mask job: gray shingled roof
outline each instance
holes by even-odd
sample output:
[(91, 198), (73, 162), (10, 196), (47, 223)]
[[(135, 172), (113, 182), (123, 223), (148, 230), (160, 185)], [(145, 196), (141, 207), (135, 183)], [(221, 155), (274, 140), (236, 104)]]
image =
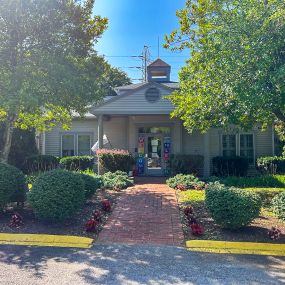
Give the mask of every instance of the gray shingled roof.
[(159, 58), (157, 59), (156, 60), (147, 66), (152, 67), (165, 67), (165, 66), (169, 67), (171, 66), (164, 61)]

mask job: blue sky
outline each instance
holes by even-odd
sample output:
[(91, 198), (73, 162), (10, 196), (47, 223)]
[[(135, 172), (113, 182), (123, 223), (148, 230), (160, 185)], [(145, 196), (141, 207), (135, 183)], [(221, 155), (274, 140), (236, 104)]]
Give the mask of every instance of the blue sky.
[(142, 71), (134, 67), (142, 66), (141, 60), (130, 56), (137, 56), (141, 54), (145, 44), (149, 46), (150, 56), (151, 60), (155, 60), (158, 56), (158, 36), (160, 39), (160, 58), (164, 60), (172, 66), (172, 74), (171, 79), (177, 82), (179, 69), (184, 65), (185, 61), (189, 56), (189, 51), (184, 51), (181, 53), (176, 52), (174, 53), (164, 49), (162, 46), (164, 41), (164, 35), (179, 27), (178, 20), (175, 14), (177, 9), (183, 8), (185, 0), (96, 0), (95, 5), (94, 14), (104, 16), (109, 18), (109, 26), (96, 46), (97, 53), (103, 54), (111, 65), (118, 67), (125, 71), (135, 84), (142, 76)]

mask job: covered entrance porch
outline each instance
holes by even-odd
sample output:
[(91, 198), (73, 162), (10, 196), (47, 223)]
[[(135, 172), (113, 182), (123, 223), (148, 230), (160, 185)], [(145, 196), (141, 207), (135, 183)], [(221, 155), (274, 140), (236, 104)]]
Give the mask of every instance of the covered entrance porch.
[[(182, 147), (182, 123), (178, 120), (171, 120), (168, 115), (112, 115), (102, 114), (98, 116), (98, 148), (104, 148), (104, 134), (108, 137), (113, 148), (118, 148), (125, 149), (132, 153), (136, 160), (136, 171), (139, 176), (168, 176), (170, 172), (170, 154), (181, 153)], [(120, 146), (113, 142), (120, 141)], [(118, 136), (114, 137), (114, 132)]]

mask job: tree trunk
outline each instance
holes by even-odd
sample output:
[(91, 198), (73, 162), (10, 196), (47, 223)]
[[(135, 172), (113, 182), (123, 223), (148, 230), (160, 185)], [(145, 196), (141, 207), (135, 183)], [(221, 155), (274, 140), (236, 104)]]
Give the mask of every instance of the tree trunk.
[(5, 122), (4, 129), (3, 138), (3, 142), (4, 142), (2, 150), (0, 150), (0, 161), (3, 162), (7, 163), (10, 152), (12, 142), (12, 138), (14, 130), (13, 121), (10, 121), (9, 119)]

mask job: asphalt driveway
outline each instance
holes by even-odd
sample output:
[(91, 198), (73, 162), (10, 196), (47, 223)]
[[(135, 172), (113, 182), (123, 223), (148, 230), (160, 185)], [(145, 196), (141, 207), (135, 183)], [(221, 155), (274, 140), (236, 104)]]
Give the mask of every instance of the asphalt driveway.
[(268, 284), (285, 284), (285, 258), (260, 256), (238, 255), (222, 255), (199, 253), (192, 253), (182, 248), (167, 246), (156, 246), (120, 245), (96, 245), (91, 249), (86, 250), (55, 248), (27, 247), (17, 246), (0, 246), (0, 284), (17, 284), (21, 285), (52, 284), (60, 285), (67, 284), (102, 284), (119, 285), (128, 284), (132, 285), (145, 284), (149, 285), (188, 284)]

